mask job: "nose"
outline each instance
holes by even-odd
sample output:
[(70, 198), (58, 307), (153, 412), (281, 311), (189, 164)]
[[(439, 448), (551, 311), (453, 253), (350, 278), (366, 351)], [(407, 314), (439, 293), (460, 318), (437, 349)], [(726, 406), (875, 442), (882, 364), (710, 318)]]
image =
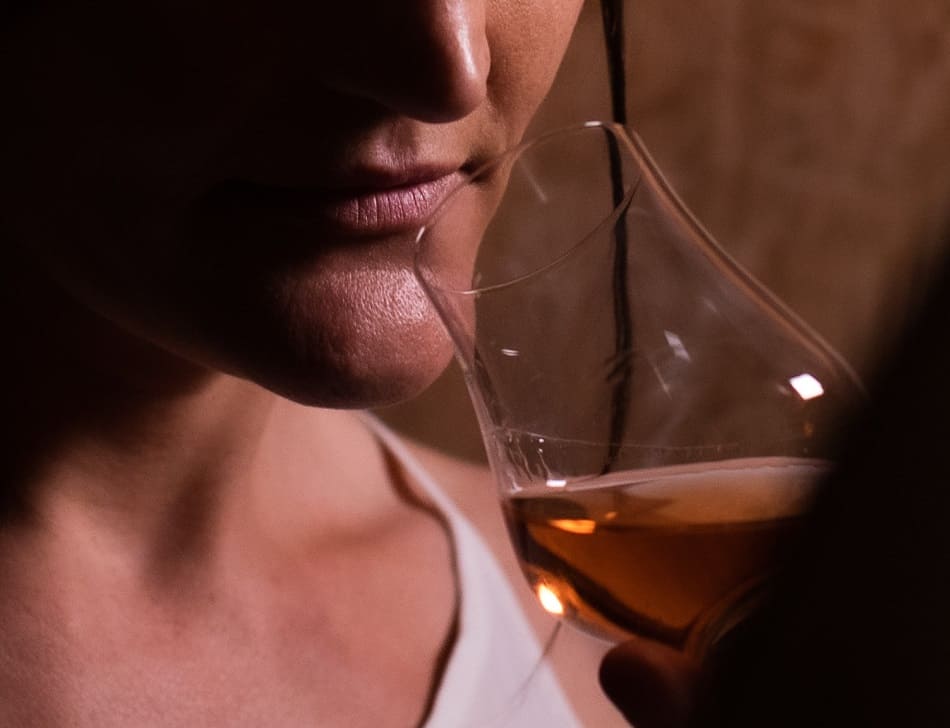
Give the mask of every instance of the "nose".
[(341, 0), (364, 9), (366, 15), (355, 20), (350, 38), (352, 44), (343, 50), (342, 63), (335, 64), (338, 90), (371, 100), (398, 114), (433, 123), (453, 121), (469, 114), (485, 100), (491, 59), (486, 23), (486, 0), (380, 0), (365, 4), (356, 0)]

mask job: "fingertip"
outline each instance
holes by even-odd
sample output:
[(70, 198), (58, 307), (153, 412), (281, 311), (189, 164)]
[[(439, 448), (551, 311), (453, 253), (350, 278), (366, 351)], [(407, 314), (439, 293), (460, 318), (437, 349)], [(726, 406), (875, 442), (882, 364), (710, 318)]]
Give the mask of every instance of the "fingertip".
[(696, 668), (690, 660), (674, 650), (646, 640), (632, 640), (612, 648), (602, 660), (599, 671), (600, 684), (605, 693), (629, 722), (639, 728), (682, 728), (688, 724), (696, 681)]

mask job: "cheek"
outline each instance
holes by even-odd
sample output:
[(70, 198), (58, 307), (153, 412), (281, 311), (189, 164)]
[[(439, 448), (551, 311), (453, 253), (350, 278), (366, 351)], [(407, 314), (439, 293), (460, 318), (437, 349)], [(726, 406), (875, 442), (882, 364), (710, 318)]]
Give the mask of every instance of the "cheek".
[(492, 0), (488, 30), (492, 61), (489, 83), (490, 102), (509, 125), (511, 142), (518, 139), (549, 90), (566, 50), (583, 3), (582, 0), (524, 0), (517, 2)]
[[(270, 54), (237, 50), (238, 39), (221, 49), (230, 32), (188, 15), (189, 22), (172, 23), (154, 2), (155, 16), (135, 13), (123, 38), (100, 38), (102, 28), (80, 3), (69, 3), (62, 17), (53, 18), (11, 53), (22, 62), (0, 71), (8, 102), (0, 147), (4, 156), (2, 237), (30, 241), (29, 256), (42, 247), (61, 284), (91, 308), (140, 335), (196, 362), (253, 379), (266, 387), (309, 403), (339, 406), (371, 406), (413, 395), (439, 374), (450, 356), (450, 342), (411, 273), (411, 261), (404, 255), (375, 256), (364, 250), (293, 269), (281, 269), (265, 236), (247, 243), (247, 256), (198, 238), (190, 239), (176, 226), (189, 202), (219, 170), (236, 123), (248, 113), (243, 104), (256, 97)], [(493, 63), (489, 85), (491, 110), (512, 141), (519, 138), (551, 85), (581, 6), (579, 0), (488, 0), (488, 31)], [(144, 47), (132, 22), (146, 17), (176, 30), (151, 35), (176, 41), (172, 54)], [(181, 59), (182, 67), (150, 66), (150, 58)], [(207, 47), (218, 54), (188, 56), (182, 49)], [(109, 60), (113, 57), (132, 59), (120, 68)], [(170, 76), (188, 83), (161, 85)], [(215, 44), (200, 43), (202, 34), (215, 38)], [(109, 50), (105, 42), (126, 44)]]
[[(125, 259), (142, 258), (146, 269), (151, 267), (143, 231), (156, 231), (198, 194), (221, 153), (222, 117), (238, 118), (241, 111), (236, 94), (221, 90), (235, 87), (231, 76), (218, 74), (213, 83), (196, 72), (186, 73), (180, 56), (187, 56), (175, 35), (165, 36), (157, 26), (149, 33), (141, 27), (156, 20), (144, 5), (137, 19), (116, 5), (44, 2), (0, 40), (12, 63), (0, 64), (0, 85), (5, 97), (0, 122), (0, 191), (2, 211), (0, 235), (6, 244), (22, 246), (27, 255), (44, 255), (67, 276), (85, 266), (110, 266)], [(164, 53), (155, 49), (162, 37), (168, 41)]]

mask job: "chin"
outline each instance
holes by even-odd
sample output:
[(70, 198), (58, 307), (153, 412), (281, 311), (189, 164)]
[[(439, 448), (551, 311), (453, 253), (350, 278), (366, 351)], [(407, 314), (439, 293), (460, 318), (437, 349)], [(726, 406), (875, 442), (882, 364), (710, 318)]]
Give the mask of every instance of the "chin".
[[(223, 348), (213, 354), (219, 368), (250, 380), (286, 398), (311, 406), (353, 409), (379, 407), (412, 398), (428, 387), (445, 369), (453, 355), (451, 341), (435, 311), (408, 270), (362, 268), (345, 276), (320, 276), (281, 287), (277, 294), (243, 309), (248, 313), (221, 343)], [(228, 331), (221, 320), (215, 331)]]
[(367, 409), (381, 407), (401, 402), (419, 395), (441, 375), (451, 359), (451, 350), (444, 340), (441, 346), (420, 345), (418, 341), (411, 352), (401, 349), (390, 350), (387, 346), (378, 348), (370, 358), (366, 357), (367, 350), (362, 347), (358, 357), (349, 362), (338, 358), (310, 362), (309, 366), (301, 367), (299, 360), (294, 366), (283, 369), (276, 367), (253, 374), (251, 378), (258, 384), (283, 397), (308, 406), (342, 409)]

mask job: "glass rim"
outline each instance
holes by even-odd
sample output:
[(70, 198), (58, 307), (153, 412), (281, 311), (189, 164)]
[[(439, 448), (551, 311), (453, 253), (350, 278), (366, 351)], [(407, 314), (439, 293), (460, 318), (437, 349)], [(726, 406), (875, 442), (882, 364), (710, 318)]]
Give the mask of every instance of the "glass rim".
[(427, 247), (425, 243), (426, 236), (441, 219), (457, 193), (482, 176), (489, 170), (497, 167), (507, 160), (522, 154), (527, 150), (544, 144), (556, 138), (580, 134), (597, 129), (610, 134), (623, 143), (628, 153), (637, 157), (635, 143), (630, 139), (631, 131), (619, 123), (600, 120), (592, 120), (550, 130), (522, 141), (467, 173), (448, 191), (416, 234), (413, 266), (417, 277), (428, 287), (441, 293), (462, 296), (471, 296), (504, 289), (544, 272), (561, 263), (580, 249), (607, 224), (613, 224), (629, 205), (640, 183), (640, 178), (626, 191), (622, 199), (616, 203), (610, 213), (587, 234), (555, 258), (537, 268), (508, 280), (488, 285), (465, 288), (454, 288), (440, 284), (431, 270), (423, 261)]
[(796, 336), (804, 336), (816, 352), (833, 360), (857, 386), (861, 393), (866, 396), (866, 388), (859, 375), (841, 353), (775, 293), (747, 270), (714, 238), (671, 186), (640, 138), (630, 126), (610, 121), (590, 120), (553, 129), (524, 140), (464, 175), (460, 181), (448, 191), (416, 235), (413, 267), (416, 278), (434, 302), (439, 296), (470, 297), (511, 287), (558, 265), (584, 247), (587, 242), (626, 211), (643, 179), (642, 175), (606, 217), (591, 232), (553, 260), (533, 270), (503, 282), (480, 287), (456, 288), (445, 286), (423, 261), (427, 249), (423, 238), (441, 218), (455, 194), (490, 169), (532, 147), (545, 143), (556, 137), (585, 133), (597, 129), (612, 134), (641, 167), (641, 171), (659, 186), (672, 204), (672, 212), (698, 233), (707, 249), (704, 254), (715, 253), (717, 259), (723, 266), (723, 273), (739, 283), (764, 304), (780, 312), (785, 326), (793, 331)]

